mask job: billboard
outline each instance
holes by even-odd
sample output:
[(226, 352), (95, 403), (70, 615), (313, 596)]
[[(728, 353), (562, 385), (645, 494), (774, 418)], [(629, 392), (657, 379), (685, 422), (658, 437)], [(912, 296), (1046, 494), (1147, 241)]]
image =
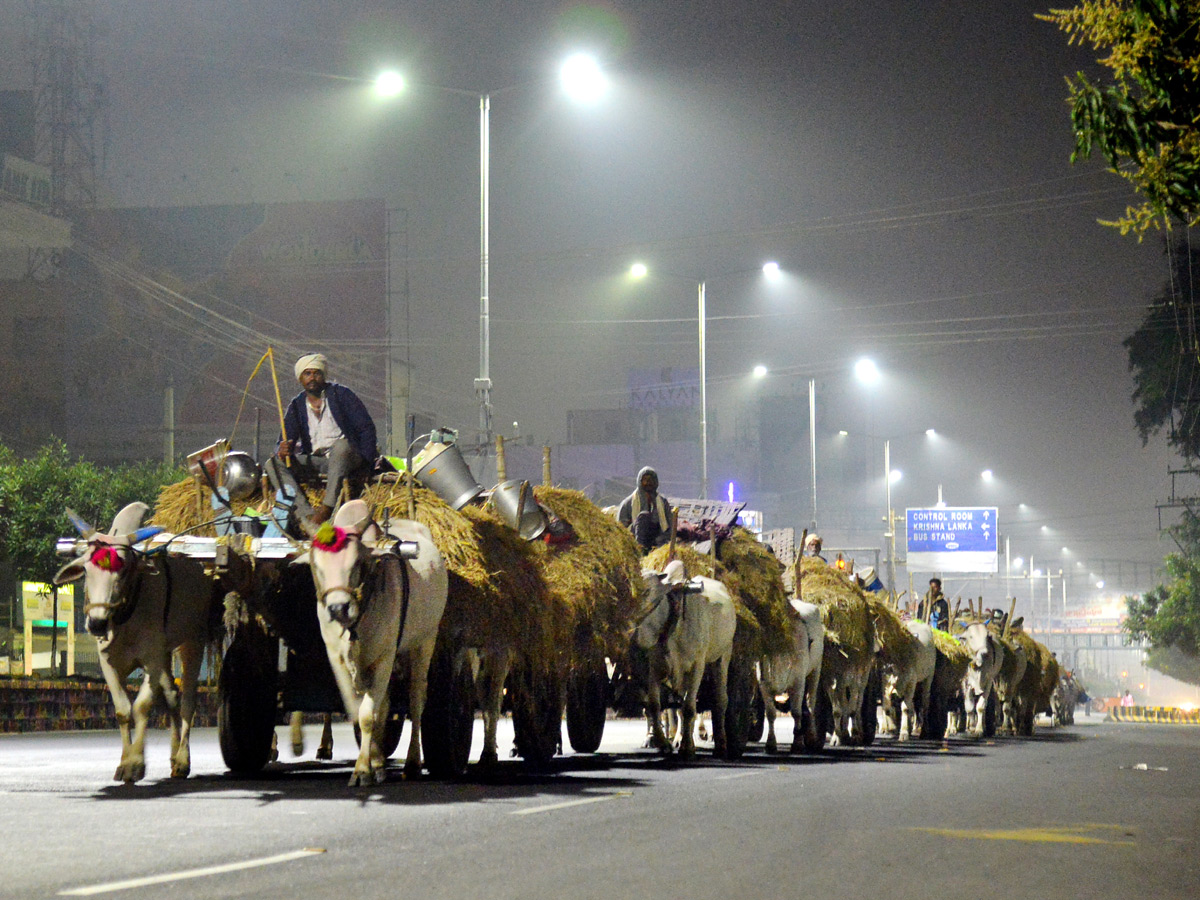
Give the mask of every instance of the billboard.
[(996, 573), (998, 569), (997, 536), (997, 509), (993, 507), (983, 508), (956, 507), (906, 509), (907, 568), (911, 572)]

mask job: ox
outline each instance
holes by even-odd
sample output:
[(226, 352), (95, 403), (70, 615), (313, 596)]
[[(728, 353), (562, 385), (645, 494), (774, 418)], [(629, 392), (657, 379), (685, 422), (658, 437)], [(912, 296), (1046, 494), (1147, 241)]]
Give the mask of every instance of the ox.
[(664, 686), (678, 694), (682, 702), (680, 756), (689, 758), (695, 755), (694, 728), (698, 692), (707, 666), (715, 679), (714, 703), (712, 712), (714, 753), (723, 758), (726, 754), (725, 713), (727, 701), (727, 681), (736, 624), (736, 614), (731, 595), (721, 582), (703, 576), (687, 582), (682, 561), (672, 560), (663, 573), (643, 571), (646, 590), (644, 613), (634, 632), (634, 645), (648, 657), (647, 711), (653, 731), (653, 744), (664, 754), (673, 750), (662, 728), (661, 697)]
[(418, 775), (421, 767), (420, 722), (425, 702), (428, 670), (447, 597), (448, 579), (445, 563), (426, 526), (406, 519), (391, 524), (386, 534), (372, 521), (366, 502), (356, 499), (340, 507), (329, 524), (314, 534), (309, 560), (318, 597), (317, 614), (329, 658), (349, 718), (360, 727), (360, 751), (350, 781), (351, 787), (384, 781), (386, 761), (381, 748), (389, 704), (389, 685), (398, 656), (407, 662), (411, 734), (404, 772)]
[(996, 676), (1004, 660), (1004, 648), (998, 637), (982, 622), (973, 622), (965, 627), (960, 638), (967, 649), (970, 657), (962, 688), (964, 708), (966, 715), (965, 730), (976, 738), (983, 736), (986, 725), (986, 709)]
[(925, 622), (910, 619), (903, 624), (911, 637), (911, 660), (907, 666), (889, 666), (885, 674), (884, 703), (885, 717), (892, 718), (891, 710), (899, 706), (898, 741), (907, 741), (912, 737), (915, 723), (918, 737), (923, 736), (923, 730), (917, 710), (923, 715), (928, 710), (931, 690), (937, 662), (937, 654), (931, 627)]
[(1009, 640), (1004, 642), (1005, 652), (1002, 664), (997, 674), (994, 684), (998, 707), (1001, 713), (1001, 720), (997, 728), (1000, 733), (1014, 735), (1018, 733), (1018, 721), (1021, 707), (1024, 701), (1020, 692), (1020, 686), (1025, 675), (1028, 662), (1025, 648), (1018, 642)]
[(794, 599), (789, 601), (788, 617), (792, 632), (793, 644), (786, 652), (764, 656), (760, 662), (761, 676), (759, 686), (766, 712), (767, 733), (766, 750), (770, 753), (777, 752), (777, 742), (774, 730), (776, 715), (775, 695), (787, 694), (789, 710), (793, 718), (792, 753), (803, 749), (816, 750), (823, 744), (823, 735), (819, 734), (816, 711), (819, 685), (824, 649), (824, 629), (819, 606)]
[[(140, 781), (145, 775), (144, 739), (155, 696), (162, 696), (167, 706), (171, 732), (171, 776), (184, 779), (190, 772), (190, 733), (195, 708), (197, 683), (203, 651), (211, 635), (212, 612), (217, 609), (215, 584), (196, 561), (159, 555), (152, 560), (133, 545), (144, 536), (137, 531), (149, 508), (144, 503), (131, 503), (115, 516), (109, 534), (97, 533), (73, 516), (87, 546), (79, 557), (64, 565), (53, 579), (56, 586), (83, 578), (87, 601), (85, 607), (87, 631), (97, 638), (100, 666), (112, 698), (122, 741), (122, 755), (113, 780), (129, 783)], [(139, 666), (145, 671), (142, 684), (132, 704), (124, 686), (128, 675)], [(181, 667), (180, 686), (177, 690), (172, 673), (172, 653), (177, 653)]]

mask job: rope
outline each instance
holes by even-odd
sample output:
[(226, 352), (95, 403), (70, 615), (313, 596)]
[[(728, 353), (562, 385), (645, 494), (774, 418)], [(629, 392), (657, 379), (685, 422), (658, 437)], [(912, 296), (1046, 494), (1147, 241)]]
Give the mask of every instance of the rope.
[[(249, 394), (251, 384), (261, 368), (264, 362), (270, 361), (270, 368), (281, 429), (281, 433), (285, 442), (288, 438), (284, 422), (284, 413), (274, 361), (273, 348), (269, 346), (266, 351), (255, 366), (246, 383), (230, 437), (229, 443), (232, 447), (234, 443), (234, 437)], [(290, 468), (290, 454), (286, 462)]]

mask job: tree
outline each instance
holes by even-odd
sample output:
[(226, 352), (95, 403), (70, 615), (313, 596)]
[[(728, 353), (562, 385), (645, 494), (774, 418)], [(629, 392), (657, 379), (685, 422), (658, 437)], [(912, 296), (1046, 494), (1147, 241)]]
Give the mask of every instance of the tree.
[(1108, 54), (1097, 61), (1110, 72), (1111, 84), (1101, 85), (1082, 72), (1067, 80), (1075, 145), (1071, 160), (1087, 159), (1097, 148), (1115, 172), (1132, 183), (1144, 200), (1140, 206), (1129, 206), (1119, 220), (1101, 223), (1138, 236), (1175, 218), (1192, 225), (1200, 220), (1200, 0), (1084, 0), (1070, 9), (1054, 9), (1039, 18), (1056, 24), (1072, 44), (1086, 44)]
[(144, 463), (102, 468), (82, 459), (72, 459), (63, 443), (57, 440), (45, 446), (30, 458), (22, 459), (0, 445), (0, 558), (10, 560), (19, 577), (48, 582), (63, 562), (55, 554), (56, 539), (74, 532), (64, 512), (69, 506), (99, 529), (106, 528), (117, 511), (128, 503), (137, 500), (153, 505), (162, 486), (179, 480), (184, 474), (179, 468), (158, 463)]
[(1170, 259), (1171, 280), (1150, 304), (1139, 328), (1124, 341), (1134, 382), (1135, 425), (1144, 444), (1159, 431), (1169, 428), (1168, 441), (1187, 461), (1200, 460), (1200, 334), (1193, 278), (1200, 277), (1200, 250), (1190, 247), (1185, 238), (1167, 246)]

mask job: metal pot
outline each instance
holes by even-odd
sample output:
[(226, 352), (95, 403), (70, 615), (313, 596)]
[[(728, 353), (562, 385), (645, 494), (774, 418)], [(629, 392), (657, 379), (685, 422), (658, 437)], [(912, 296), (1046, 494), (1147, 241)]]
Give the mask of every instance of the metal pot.
[[(544, 533), (548, 525), (546, 517), (534, 498), (532, 488), (528, 486), (528, 482), (511, 480), (497, 485), (493, 490), (490, 502), (502, 520), (525, 540), (535, 540)], [(522, 485), (525, 489), (525, 496), (523, 508), (521, 504)]]
[(460, 509), (483, 492), (483, 488), (475, 479), (456, 444), (429, 442), (413, 460), (413, 473), (416, 479), (455, 509)]

